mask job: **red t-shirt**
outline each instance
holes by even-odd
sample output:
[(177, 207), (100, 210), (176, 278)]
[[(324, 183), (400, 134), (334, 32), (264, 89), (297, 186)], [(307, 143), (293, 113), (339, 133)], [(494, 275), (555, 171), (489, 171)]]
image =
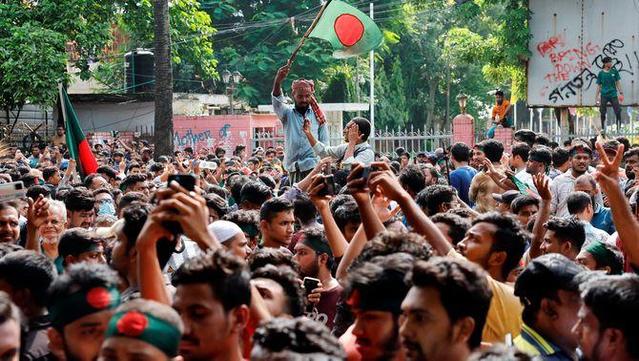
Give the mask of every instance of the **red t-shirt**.
[(319, 302), (312, 312), (306, 313), (307, 317), (325, 325), (332, 330), (338, 303), (339, 303), (343, 288), (339, 284), (337, 286), (322, 293)]

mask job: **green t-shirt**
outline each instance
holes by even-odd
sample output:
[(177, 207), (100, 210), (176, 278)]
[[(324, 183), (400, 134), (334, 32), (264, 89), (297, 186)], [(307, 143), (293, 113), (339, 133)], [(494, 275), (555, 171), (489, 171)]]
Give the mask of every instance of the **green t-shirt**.
[(599, 72), (597, 79), (597, 84), (601, 85), (601, 95), (607, 97), (616, 97), (617, 95), (616, 82), (620, 80), (620, 75), (616, 69), (613, 68), (609, 71), (605, 71), (603, 70)]

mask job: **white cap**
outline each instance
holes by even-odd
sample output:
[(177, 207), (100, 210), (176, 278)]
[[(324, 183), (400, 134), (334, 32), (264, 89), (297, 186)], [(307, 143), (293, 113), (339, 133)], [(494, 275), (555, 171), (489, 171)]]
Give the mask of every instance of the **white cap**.
[(216, 237), (219, 242), (223, 243), (231, 239), (235, 236), (243, 233), (242, 229), (236, 224), (232, 222), (224, 220), (218, 220), (208, 225), (207, 229)]

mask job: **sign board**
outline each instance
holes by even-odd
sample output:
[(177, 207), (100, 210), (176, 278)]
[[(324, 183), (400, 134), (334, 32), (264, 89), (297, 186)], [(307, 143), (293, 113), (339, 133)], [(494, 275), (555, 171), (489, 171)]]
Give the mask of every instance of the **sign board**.
[(620, 72), (621, 84), (625, 97), (623, 105), (639, 105), (639, 90), (637, 86), (639, 79), (639, 0), (530, 0), (531, 19), (529, 25), (532, 36), (529, 45), (531, 56), (528, 63), (528, 105), (533, 106), (555, 107), (576, 106), (595, 106), (596, 79), (603, 66), (602, 61), (603, 57), (611, 57), (615, 68)]

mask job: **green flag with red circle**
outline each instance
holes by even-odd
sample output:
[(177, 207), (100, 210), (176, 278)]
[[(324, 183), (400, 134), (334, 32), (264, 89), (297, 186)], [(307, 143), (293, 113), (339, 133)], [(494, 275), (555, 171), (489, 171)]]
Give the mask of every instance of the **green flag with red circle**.
[(66, 134), (67, 145), (70, 157), (76, 161), (79, 167), (79, 171), (82, 177), (85, 177), (96, 172), (98, 167), (97, 161), (94, 155), (82, 129), (77, 115), (66, 91), (61, 85), (60, 92), (61, 102)]
[(315, 27), (309, 36), (326, 40), (330, 42), (334, 49), (333, 56), (336, 58), (347, 58), (365, 54), (381, 45), (383, 38), (382, 33), (373, 20), (364, 13), (356, 8), (344, 2), (337, 0), (332, 0), (326, 7)]

